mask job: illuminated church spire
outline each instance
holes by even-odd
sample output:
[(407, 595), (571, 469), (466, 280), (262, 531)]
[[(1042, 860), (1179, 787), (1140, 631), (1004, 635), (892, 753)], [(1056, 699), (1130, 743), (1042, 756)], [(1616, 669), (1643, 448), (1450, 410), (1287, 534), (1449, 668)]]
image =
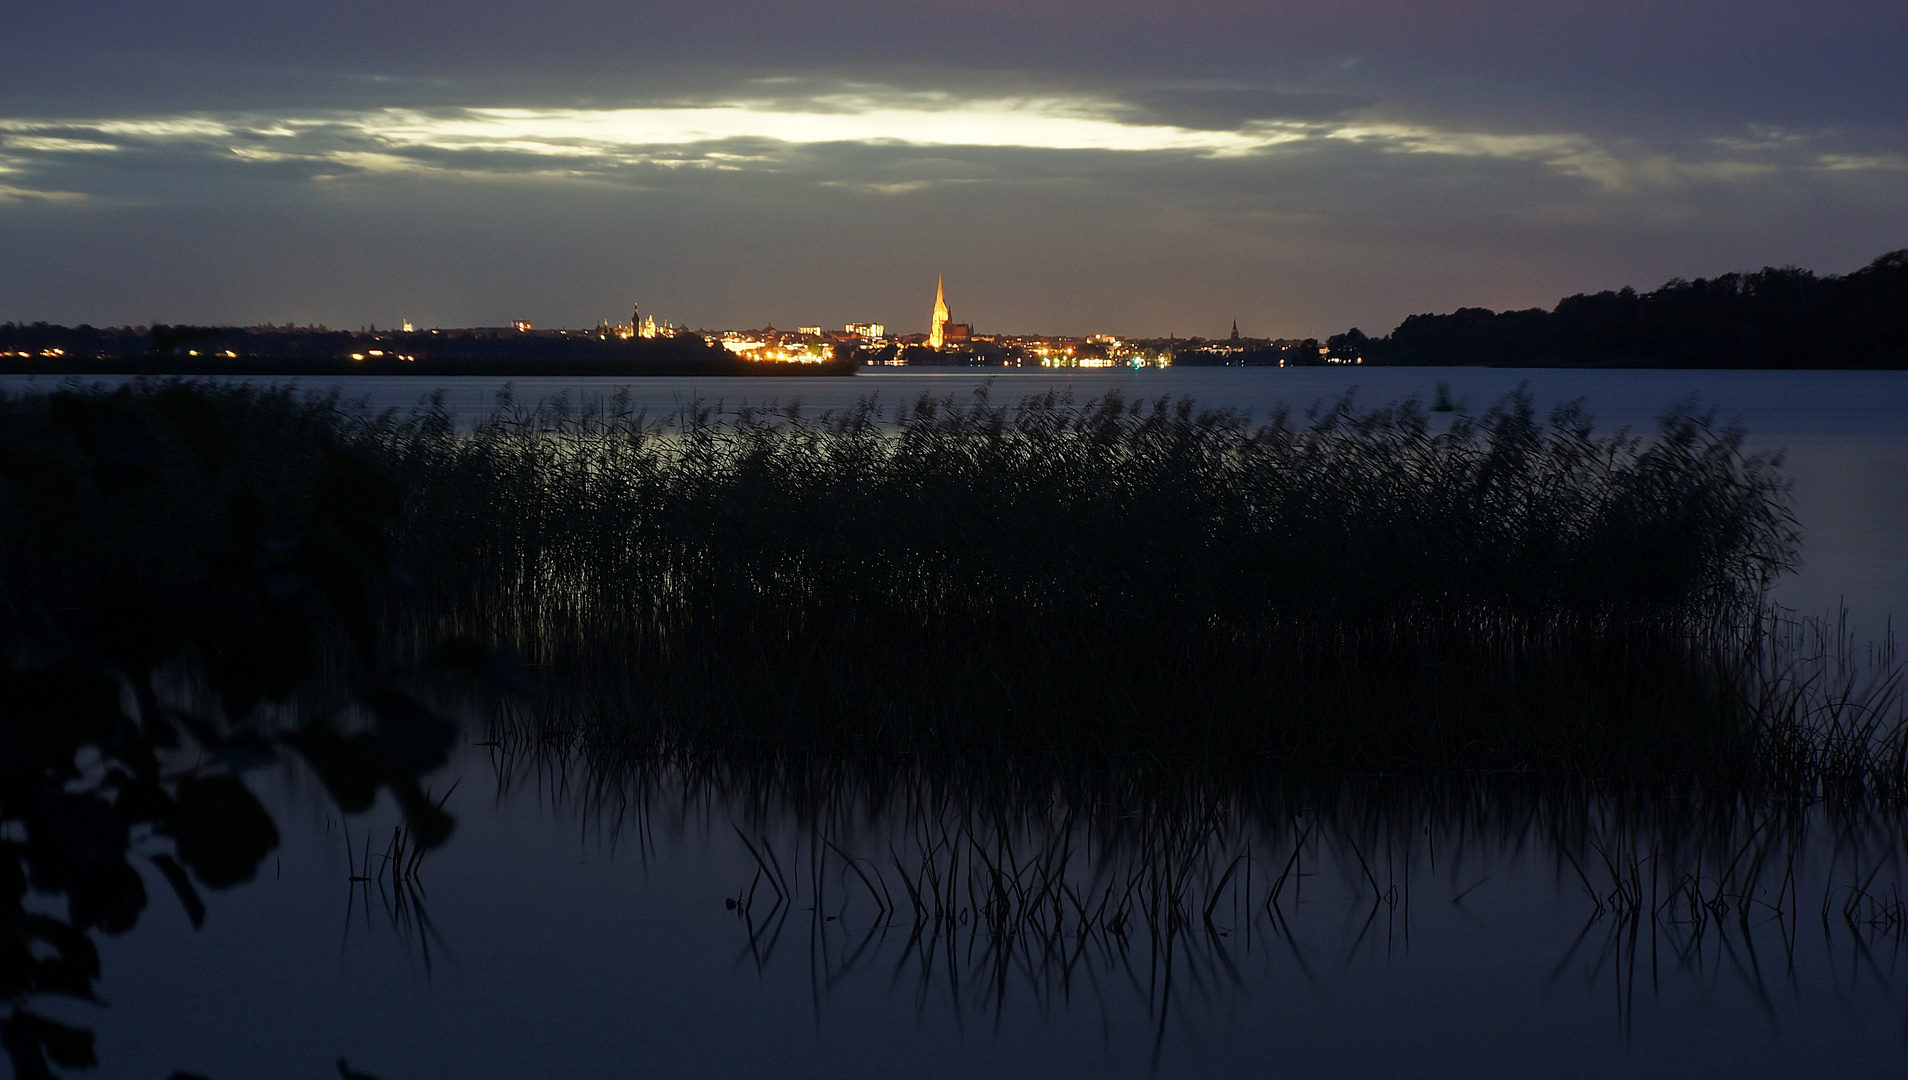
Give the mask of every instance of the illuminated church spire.
[(949, 309), (945, 303), (943, 281), (937, 274), (937, 295), (931, 318), (931, 326), (928, 341), (930, 347), (938, 350), (944, 345), (944, 328), (950, 317)]

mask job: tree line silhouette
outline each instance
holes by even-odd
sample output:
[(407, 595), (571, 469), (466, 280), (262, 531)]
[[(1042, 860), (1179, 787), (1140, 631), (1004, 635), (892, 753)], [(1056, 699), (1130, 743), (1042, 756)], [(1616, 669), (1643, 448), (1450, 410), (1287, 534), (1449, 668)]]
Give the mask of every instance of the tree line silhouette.
[(1880, 256), (1862, 269), (1837, 277), (1790, 266), (1689, 281), (1678, 278), (1646, 293), (1631, 288), (1565, 297), (1551, 311), (1540, 308), (1499, 312), (1472, 306), (1446, 314), (1410, 315), (1386, 337), (1371, 338), (1354, 328), (1327, 341), (1336, 355), (1361, 356), (1365, 363), (1406, 365), (1607, 366), (1718, 368), (1908, 368), (1908, 248)]
[(686, 332), (657, 338), (622, 338), (587, 332), (531, 332), (486, 328), (413, 332), (346, 332), (317, 327), (231, 327), (176, 325), (106, 328), (83, 325), (69, 327), (37, 322), (0, 324), (0, 372), (193, 375), (270, 375), (423, 374), (442, 376), (607, 375), (840, 374), (861, 362), (859, 354), (843, 354), (821, 364), (766, 363), (747, 360), (696, 334)]
[[(1480, 307), (1410, 315), (1385, 337), (1371, 338), (1356, 327), (1327, 339), (1331, 359), (1375, 364), (1603, 367), (1774, 368), (1908, 368), (1908, 247), (1885, 254), (1847, 275), (1824, 275), (1794, 266), (1668, 282), (1652, 291), (1620, 290), (1566, 296), (1553, 307), (1498, 312)], [(407, 373), (442, 375), (840, 374), (896, 356), (840, 347), (825, 364), (766, 364), (747, 361), (692, 333), (652, 339), (486, 329), (398, 333), (354, 333), (315, 327), (67, 327), (38, 322), (0, 324), (0, 372), (259, 375)], [(1314, 342), (1248, 342), (1244, 348), (1213, 348), (1198, 338), (1174, 350), (1175, 363), (1274, 366), (1325, 362)], [(918, 347), (904, 350), (908, 363), (998, 362), (1004, 355), (938, 354)]]

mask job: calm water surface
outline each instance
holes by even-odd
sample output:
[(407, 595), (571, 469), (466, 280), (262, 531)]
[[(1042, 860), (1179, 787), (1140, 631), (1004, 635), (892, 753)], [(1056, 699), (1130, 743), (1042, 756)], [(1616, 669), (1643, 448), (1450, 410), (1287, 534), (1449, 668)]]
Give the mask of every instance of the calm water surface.
[[(257, 881), (211, 898), (207, 925), (195, 934), (160, 885), (138, 931), (103, 944), (105, 1008), (62, 1013), (95, 1026), (107, 1075), (329, 1076), (340, 1053), (381, 1077), (1079, 1076), (1892, 1076), (1908, 1062), (1908, 970), (1900, 950), (1900, 823), (1720, 815), (1702, 823), (1603, 806), (1502, 799), (1210, 809), (1179, 847), (1153, 851), (1121, 831), (1126, 807), (1012, 807), (1009, 835), (949, 833), (947, 807), (873, 809), (849, 789), (834, 804), (796, 809), (762, 787), (592, 776), (584, 762), (536, 760), (473, 744), (438, 779), (461, 823), (454, 839), (424, 862), (423, 893), (348, 886), (347, 835), (313, 782), (293, 769), (252, 777), (280, 817), (284, 848)], [(1693, 394), (1747, 426), (1753, 447), (1786, 451), (1807, 563), (1776, 595), (1802, 611), (1847, 604), (1859, 633), (1875, 633), (1908, 598), (1908, 373), (1184, 369), (1081, 375), (1009, 372), (990, 379), (995, 402), (1057, 386), (1084, 400), (1109, 388), (1267, 413), (1356, 391), (1366, 405), (1431, 393), (1440, 380), (1475, 409), (1526, 382), (1542, 404), (1582, 397), (1603, 425), (1648, 428), (1665, 405)], [(633, 403), (661, 415), (693, 402), (800, 401), (810, 410), (972, 393), (987, 377), (967, 370), (806, 380), (648, 380), (630, 384)], [(987, 891), (966, 891), (945, 925), (885, 913), (872, 896), (931, 864), (954, 881), (991, 861), (1007, 866), (1020, 904), (1044, 867), (1071, 890), (1062, 911), (989, 931)], [(1072, 897), (1147, 895), (1134, 881), (1185, 882), (1182, 915), (1081, 928)], [(395, 378), (306, 382), (405, 408), (435, 385)], [(517, 380), (519, 399), (614, 390), (617, 380)], [(778, 904), (737, 827), (774, 852), (792, 894)], [(467, 379), (443, 388), (460, 413), (487, 408), (499, 383)], [(350, 825), (351, 846), (380, 848), (395, 815), (387, 805)], [(1610, 899), (1628, 882), (1647, 894), (1648, 919)], [(1851, 907), (1849, 884), (1873, 871), (1869, 904)], [(847, 861), (882, 871), (872, 890)]]
[[(1129, 846), (1079, 823), (1017, 830), (1014, 844), (941, 833), (896, 810), (807, 816), (751, 790), (716, 793), (666, 781), (645, 792), (584, 798), (577, 774), (504, 762), (474, 748), (446, 772), (462, 775), (459, 834), (425, 864), (425, 896), (347, 885), (345, 836), (288, 777), (265, 783), (288, 818), (281, 870), (218, 898), (202, 932), (158, 901), (143, 927), (106, 947), (102, 1052), (120, 1075), (161, 1075), (182, 1064), (216, 1076), (322, 1076), (338, 1052), (388, 1077), (898, 1076), (1894, 1076), (1908, 1053), (1908, 977), (1897, 923), (1874, 903), (1845, 911), (1853, 882), (1892, 903), (1902, 881), (1899, 824), (1741, 819), (1705, 850), (1702, 830), (1661, 823), (1626, 829), (1597, 806), (1306, 806), (1289, 815), (1227, 817), (1191, 860)], [(1061, 869), (1092, 911), (1102, 890), (1136, 898), (1126, 926), (1081, 929), (1071, 909), (994, 934), (985, 919), (989, 862), (1029, 889), (1063, 836), (1075, 844)], [(955, 880), (952, 920), (886, 919), (874, 893), (901, 894), (926, 852)], [(791, 902), (777, 904), (738, 828), (788, 870)], [(1188, 884), (1181, 922), (1145, 918), (1161, 880)], [(1638, 920), (1608, 903), (1625, 880), (1658, 917)], [(863, 886), (842, 856), (880, 877)], [(754, 893), (746, 918), (724, 902)]]

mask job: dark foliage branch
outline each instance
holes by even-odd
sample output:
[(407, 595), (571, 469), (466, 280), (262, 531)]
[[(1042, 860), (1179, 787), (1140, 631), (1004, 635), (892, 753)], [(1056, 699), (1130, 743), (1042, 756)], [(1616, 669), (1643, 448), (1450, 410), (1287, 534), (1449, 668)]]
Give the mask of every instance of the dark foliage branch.
[[(8, 423), (0, 451), (0, 574), (6, 608), (0, 636), (0, 1000), (0, 1041), (21, 1080), (96, 1063), (92, 1034), (36, 1012), (34, 1001), (48, 996), (93, 1001), (101, 963), (91, 935), (125, 933), (136, 925), (153, 883), (174, 894), (196, 928), (207, 916), (204, 890), (224, 890), (249, 880), (280, 839), (274, 822), (242, 775), (289, 750), (309, 764), (344, 811), (363, 812), (383, 788), (393, 793), (423, 847), (444, 842), (453, 822), (425, 793), (420, 779), (445, 761), (457, 730), (401, 687), (380, 652), (378, 622), (386, 588), (400, 575), (385, 535), (400, 509), (391, 485), (331, 439), (323, 408), (248, 390), (213, 396), (186, 384), (115, 393), (83, 392), (0, 401)], [(64, 915), (49, 912), (34, 897), (64, 899)], [(258, 453), (267, 431), (277, 453)]]

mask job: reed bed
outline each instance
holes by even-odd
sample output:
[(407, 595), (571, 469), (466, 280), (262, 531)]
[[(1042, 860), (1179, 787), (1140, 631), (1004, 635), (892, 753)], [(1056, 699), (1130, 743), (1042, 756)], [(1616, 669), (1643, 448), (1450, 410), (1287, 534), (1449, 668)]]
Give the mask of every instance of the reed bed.
[(504, 404), (466, 433), (434, 414), (377, 433), (375, 448), (409, 490), (404, 548), (434, 577), (414, 615), (427, 634), (479, 632), (515, 642), (574, 708), (591, 698), (625, 730), (647, 737), (769, 745), (970, 753), (1160, 754), (1230, 762), (1288, 761), (1367, 769), (1438, 765), (1678, 771), (1752, 752), (1754, 721), (1738, 693), (1766, 632), (1763, 589), (1794, 560), (1795, 534), (1774, 460), (1742, 452), (1742, 434), (1688, 407), (1671, 410), (1656, 436), (1596, 435), (1582, 411), (1566, 405), (1540, 420), (1527, 394), (1446, 423), (1412, 401), (1361, 411), (1349, 402), (1260, 421), (1180, 400), (1132, 401), (1113, 393), (1079, 405), (1049, 395), (1010, 403), (924, 399), (889, 415), (874, 406), (811, 418), (795, 409), (695, 410), (661, 424), (612, 400)]
[[(0, 577), (14, 612), (57, 611), (118, 581), (159, 593), (200, 581), (223, 554), (218, 542), (235, 514), (252, 518), (252, 527), (267, 535), (293, 535), (310, 514), (309, 491), (326, 466), (324, 451), (349, 441), (352, 433), (398, 422), (395, 416), (374, 417), (333, 397), (308, 396), (291, 386), (230, 385), (169, 380), (114, 389), (70, 383), (55, 390), (0, 395)], [(42, 630), (17, 621), (0, 629), (9, 647)], [(240, 506), (232, 498), (239, 492), (249, 493)]]
[[(1295, 929), (1299, 892), (1356, 915), (1348, 959), (1410, 924), (1414, 892), (1457, 905), (1501, 864), (1536, 857), (1585, 898), (1592, 968), (1637, 963), (1643, 932), (1702, 975), (1707, 942), (1752, 948), (1772, 931), (1791, 949), (1802, 913), (1861, 957), (1903, 943), (1900, 804), (1908, 785), (1902, 668), (1891, 639), (1862, 650), (1836, 624), (1787, 618), (1765, 604), (1766, 586), (1794, 563), (1797, 539), (1776, 461), (1742, 452), (1742, 434), (1687, 406), (1670, 410), (1653, 436), (1599, 435), (1573, 406), (1539, 419), (1527, 394), (1446, 422), (1411, 401), (1364, 411), (1348, 402), (1260, 421), (1179, 401), (947, 400), (813, 417), (784, 408), (649, 418), (616, 399), (501, 406), (467, 427), (434, 402), (402, 416), (284, 389), (167, 383), (0, 398), (0, 603), (0, 671), (219, 611), (190, 594), (243, 578), (265, 612), (332, 606), (345, 626), (261, 618), (260, 631), (336, 632), (338, 659), (456, 709), (424, 670), (478, 672), (508, 693), (487, 739), (504, 786), (534, 777), (651, 843), (661, 816), (734, 837), (747, 866), (730, 900), (756, 963), (769, 964), (788, 923), (808, 922), (812, 967), (830, 985), (878, 955), (927, 993), (999, 1010), (1011, 988), (1058, 1003), (1092, 980), (1118, 979), (1144, 995), (1161, 1034), (1185, 994), (1226, 994), (1242, 939), (1282, 949), (1304, 967), (1318, 937)], [(432, 949), (414, 804), (379, 854), (367, 836), (346, 872), (369, 917), (374, 884), (394, 927)], [(244, 708), (273, 717), (341, 710), (343, 675), (297, 670)], [(387, 573), (357, 576), (308, 530), (371, 530), (401, 506), (391, 537), (352, 534), (354, 557), (394, 560)], [(277, 573), (271, 553), (236, 566), (232, 537), (303, 551), (304, 577)], [(188, 696), (213, 655), (161, 674)], [(364, 739), (418, 730), (422, 707), (376, 727)], [(396, 582), (391, 594), (365, 598), (347, 585)]]
[[(195, 526), (246, 511), (296, 525), (311, 478), (340, 452), (393, 481), (404, 512), (392, 541), (407, 589), (383, 600), (397, 655), (426, 656), (449, 638), (504, 644), (534, 673), (542, 708), (636, 747), (1054, 759), (1101, 767), (1352, 772), (1509, 770), (1900, 794), (1908, 756), (1893, 652), (1854, 666), (1849, 642), (1816, 647), (1764, 602), (1767, 585), (1795, 563), (1797, 537), (1777, 459), (1743, 451), (1743, 433), (1686, 404), (1668, 409), (1655, 434), (1597, 433), (1583, 410), (1567, 403), (1540, 418), (1529, 394), (1513, 394), (1480, 415), (1436, 415), (1414, 400), (1361, 410), (1350, 400), (1259, 420), (1182, 400), (944, 399), (810, 416), (791, 406), (645, 416), (621, 398), (500, 403), (471, 422), (430, 401), (403, 415), (277, 388), (169, 382), (86, 392), (88, 428), (62, 424), (59, 395), (0, 398), (13, 449), (56, 461), (89, 438), (147, 479), (135, 490), (85, 489), (62, 546), (37, 548), (25, 514), (6, 519), (7, 585), (20, 593), (86, 589), (116, 574), (159, 578), (184, 561), (217, 558), (194, 544)], [(250, 511), (180, 463), (207, 448), (140, 420), (178, 412), (183, 393), (217, 414), (225, 472), (266, 497)], [(0, 500), (32, 501), (12, 467)]]

